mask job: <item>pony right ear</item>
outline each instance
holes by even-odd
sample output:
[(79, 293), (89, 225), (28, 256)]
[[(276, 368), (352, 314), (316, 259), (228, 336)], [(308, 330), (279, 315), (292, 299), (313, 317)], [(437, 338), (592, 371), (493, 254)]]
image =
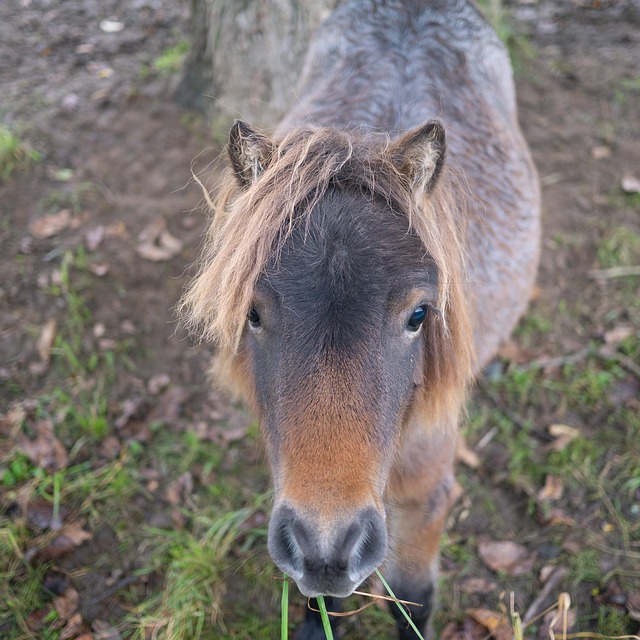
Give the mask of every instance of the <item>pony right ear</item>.
[(392, 144), (391, 150), (394, 163), (399, 170), (407, 176), (414, 189), (418, 192), (428, 192), (436, 182), (444, 162), (446, 146), (444, 125), (436, 120), (432, 120), (420, 127), (403, 135)]
[(239, 120), (234, 123), (230, 131), (228, 147), (229, 158), (234, 172), (241, 186), (247, 187), (254, 183), (265, 170), (269, 166), (274, 149), (273, 144), (265, 135), (254, 129), (248, 124)]

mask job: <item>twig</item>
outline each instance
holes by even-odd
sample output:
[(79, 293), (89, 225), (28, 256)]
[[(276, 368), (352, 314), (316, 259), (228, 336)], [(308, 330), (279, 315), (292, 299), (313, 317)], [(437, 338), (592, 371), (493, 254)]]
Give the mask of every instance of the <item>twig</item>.
[(585, 359), (593, 353), (594, 353), (592, 347), (587, 347), (574, 353), (563, 356), (552, 358), (537, 359), (519, 366), (518, 368), (522, 370), (556, 368), (569, 364), (575, 364)]
[(530, 622), (540, 612), (545, 601), (549, 596), (557, 587), (567, 573), (569, 571), (564, 567), (557, 567), (548, 578), (544, 586), (537, 596), (530, 605), (524, 615), (523, 620), (525, 624)]
[(112, 596), (129, 584), (137, 582), (141, 580), (143, 576), (135, 575), (130, 575), (123, 578), (116, 583), (112, 587), (108, 588), (99, 595), (93, 598), (86, 603), (87, 606), (92, 606)]
[(598, 279), (611, 279), (620, 277), (635, 276), (640, 276), (640, 266), (627, 266), (625, 267), (616, 267), (605, 269), (594, 269), (589, 271), (588, 274), (591, 278)]

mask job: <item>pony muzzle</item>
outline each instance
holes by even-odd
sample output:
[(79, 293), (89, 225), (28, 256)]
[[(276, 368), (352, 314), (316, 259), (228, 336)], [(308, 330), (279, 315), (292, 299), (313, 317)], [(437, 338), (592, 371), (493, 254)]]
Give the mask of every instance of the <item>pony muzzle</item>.
[(295, 580), (302, 594), (308, 597), (323, 595), (345, 597), (351, 594), (383, 561), (387, 550), (387, 532), (384, 519), (374, 507), (367, 507), (350, 518), (343, 517), (324, 522), (317, 516), (311, 516), (284, 503), (274, 510), (269, 524), (268, 545), (270, 555), (280, 569)]

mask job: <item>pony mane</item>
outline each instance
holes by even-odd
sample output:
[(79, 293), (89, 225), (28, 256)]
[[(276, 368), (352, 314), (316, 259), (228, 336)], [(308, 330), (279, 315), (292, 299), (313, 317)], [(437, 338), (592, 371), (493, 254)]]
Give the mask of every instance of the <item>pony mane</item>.
[[(353, 186), (388, 201), (394, 209), (406, 215), (408, 226), (420, 239), (426, 253), (435, 263), (439, 272), (438, 315), (434, 315), (427, 332), (426, 386), (430, 400), (424, 399), (433, 411), (460, 408), (474, 366), (473, 345), (464, 286), (464, 251), (461, 243), (463, 214), (454, 203), (452, 190), (458, 186), (452, 172), (445, 165), (436, 183), (427, 193), (407, 177), (397, 165), (392, 141), (385, 135), (348, 132), (327, 128), (297, 128), (276, 144), (271, 158), (262, 175), (249, 186), (241, 186), (235, 174), (227, 168), (212, 207), (212, 216), (198, 272), (182, 298), (179, 309), (184, 322), (197, 339), (211, 341), (220, 347), (223, 362), (233, 358), (237, 351), (257, 281), (270, 260), (275, 259), (295, 226), (302, 223), (331, 186)], [(464, 188), (456, 194), (458, 203)]]

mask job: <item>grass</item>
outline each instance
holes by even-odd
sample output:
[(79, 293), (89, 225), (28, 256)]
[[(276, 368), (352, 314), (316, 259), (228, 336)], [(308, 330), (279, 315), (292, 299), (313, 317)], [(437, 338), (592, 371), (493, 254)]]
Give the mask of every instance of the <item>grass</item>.
[(0, 181), (6, 181), (18, 170), (28, 168), (31, 163), (41, 160), (41, 154), (24, 141), (14, 132), (4, 125), (0, 125)]
[(188, 40), (182, 40), (173, 47), (167, 49), (159, 56), (154, 60), (152, 66), (155, 71), (162, 75), (169, 75), (179, 71), (190, 47)]

